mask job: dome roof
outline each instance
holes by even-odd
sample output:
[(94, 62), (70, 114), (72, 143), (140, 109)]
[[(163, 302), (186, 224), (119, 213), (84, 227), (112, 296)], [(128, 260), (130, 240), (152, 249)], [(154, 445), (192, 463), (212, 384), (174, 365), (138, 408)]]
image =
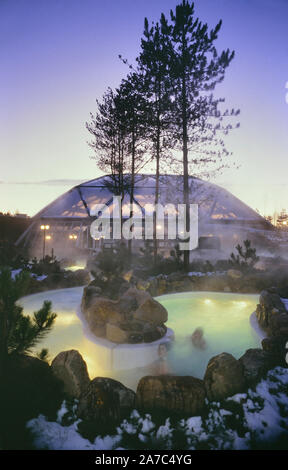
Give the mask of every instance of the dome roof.
[[(199, 218), (203, 223), (232, 221), (237, 222), (267, 222), (264, 218), (228, 191), (214, 184), (195, 177), (189, 177), (190, 195), (190, 203), (199, 205)], [(95, 216), (95, 207), (99, 212), (99, 205), (111, 206), (113, 202), (113, 193), (109, 188), (110, 177), (106, 175), (83, 183), (76, 186), (59, 197), (35, 215), (34, 219), (43, 218), (68, 220), (73, 219), (81, 220)], [(169, 203), (177, 205), (183, 202), (183, 177), (178, 175), (161, 175), (159, 189), (159, 203), (164, 205)], [(156, 184), (155, 176), (151, 175), (140, 174), (135, 176), (134, 203), (141, 209), (146, 204), (153, 204)], [(128, 189), (124, 198), (123, 204), (129, 203), (130, 197)]]

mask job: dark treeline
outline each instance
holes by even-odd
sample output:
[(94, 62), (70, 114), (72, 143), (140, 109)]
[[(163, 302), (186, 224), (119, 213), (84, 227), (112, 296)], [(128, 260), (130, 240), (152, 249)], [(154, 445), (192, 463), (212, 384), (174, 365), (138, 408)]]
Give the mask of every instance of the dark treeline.
[[(134, 64), (129, 64), (127, 60), (119, 56), (122, 61), (128, 65), (129, 72), (114, 92), (110, 87), (104, 94), (101, 101), (97, 101), (97, 112), (91, 114), (87, 128), (94, 138), (89, 144), (94, 152), (94, 158), (102, 171), (112, 175), (107, 184), (112, 192), (122, 198), (129, 192), (131, 203), (133, 198), (135, 175), (147, 165), (154, 167), (156, 183), (155, 204), (159, 201), (159, 180), (161, 172), (173, 171), (183, 176), (183, 202), (186, 206), (187, 233), (190, 229), (189, 212), (189, 203), (193, 203), (189, 186), (189, 176), (199, 175), (200, 171), (206, 176), (227, 166), (226, 157), (230, 155), (225, 146), (223, 138), (234, 126), (226, 118), (238, 116), (239, 110), (223, 109), (224, 98), (215, 98), (213, 92), (217, 84), (221, 83), (235, 53), (228, 49), (220, 52), (214, 47), (222, 25), (221, 21), (211, 29), (194, 16), (194, 4), (184, 0), (170, 14), (168, 19), (162, 12), (159, 21), (150, 23), (145, 17), (143, 35), (140, 45), (140, 52)], [(154, 260), (157, 258), (156, 228), (154, 228)], [(189, 260), (189, 250), (184, 252), (184, 264), (188, 268)], [(131, 254), (131, 241), (129, 247)]]
[(7, 242), (14, 243), (26, 229), (27, 229), (31, 222), (31, 218), (13, 216), (9, 214), (0, 214), (0, 242)]

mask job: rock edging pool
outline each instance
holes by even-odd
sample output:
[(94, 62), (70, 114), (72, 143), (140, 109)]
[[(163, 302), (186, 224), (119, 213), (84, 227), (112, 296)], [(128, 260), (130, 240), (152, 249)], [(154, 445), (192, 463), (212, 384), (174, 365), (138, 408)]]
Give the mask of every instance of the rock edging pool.
[[(200, 291), (165, 295), (157, 297), (158, 301), (167, 308), (169, 315), (167, 326), (175, 332), (175, 341), (168, 350), (166, 359), (169, 372), (180, 375), (190, 375), (202, 378), (208, 362), (211, 357), (224, 351), (230, 353), (238, 359), (249, 348), (259, 347), (261, 339), (250, 323), (249, 319), (258, 301), (258, 295), (205, 292)], [(113, 371), (107, 370), (107, 366), (95, 341), (87, 333), (77, 313), (82, 297), (83, 287), (72, 288), (45, 292), (24, 297), (20, 301), (24, 308), (25, 313), (31, 314), (42, 306), (43, 300), (51, 300), (53, 309), (58, 315), (54, 329), (41, 345), (41, 347), (48, 347), (51, 359), (62, 350), (77, 349), (81, 354), (87, 363), (89, 373), (91, 378), (98, 376), (109, 376), (118, 380), (134, 389), (141, 377), (148, 374), (155, 373), (155, 367), (159, 358), (155, 356), (155, 362), (148, 367), (129, 368), (127, 363), (127, 370), (118, 369)], [(202, 327), (207, 347), (203, 350), (198, 350), (192, 345), (191, 336), (196, 327)], [(125, 355), (123, 369), (125, 369), (125, 361), (129, 362), (132, 356)]]

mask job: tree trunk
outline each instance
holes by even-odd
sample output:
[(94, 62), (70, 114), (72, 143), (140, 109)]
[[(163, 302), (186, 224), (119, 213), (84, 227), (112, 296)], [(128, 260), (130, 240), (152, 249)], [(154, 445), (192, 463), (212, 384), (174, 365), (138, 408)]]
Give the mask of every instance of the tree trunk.
[[(186, 232), (190, 233), (190, 227), (189, 192), (189, 179), (188, 156), (188, 141), (187, 118), (187, 107), (186, 86), (186, 82), (185, 71), (182, 78), (182, 119), (183, 157), (183, 201), (185, 205), (186, 221)], [(189, 268), (190, 254), (190, 250), (185, 249), (184, 252), (184, 268), (187, 272)]]
[[(135, 137), (134, 132), (133, 130), (132, 137), (132, 157), (131, 174), (131, 178), (130, 197), (130, 220), (133, 216), (133, 208), (134, 194), (135, 174)], [(132, 239), (128, 239), (128, 252), (131, 259), (132, 253)]]
[(158, 116), (158, 126), (157, 130), (156, 151), (156, 174), (155, 195), (155, 209), (153, 215), (153, 244), (154, 254), (153, 252), (154, 258), (154, 266), (156, 266), (157, 262), (158, 249), (157, 230), (156, 224), (157, 222), (157, 214), (156, 207), (159, 201), (159, 188), (160, 166), (160, 123), (159, 114)]

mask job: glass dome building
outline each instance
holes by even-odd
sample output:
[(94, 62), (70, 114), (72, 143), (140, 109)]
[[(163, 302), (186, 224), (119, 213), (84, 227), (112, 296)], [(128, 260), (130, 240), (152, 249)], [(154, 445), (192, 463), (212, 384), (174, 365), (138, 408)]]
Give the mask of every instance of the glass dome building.
[[(102, 246), (113, 244), (113, 239), (108, 240), (102, 237), (98, 240), (91, 237), (90, 226), (100, 213), (113, 218), (113, 190), (111, 190), (111, 177), (107, 175), (77, 185), (62, 195), (45, 207), (32, 218), (32, 223), (17, 241), (17, 245), (28, 247), (32, 255), (40, 257), (43, 251), (50, 254), (52, 249), (57, 257), (69, 256), (76, 253), (88, 254), (92, 251), (96, 251)], [(198, 204), (198, 220), (199, 248), (224, 248), (229, 250), (242, 240), (249, 237), (249, 233), (264, 232), (273, 229), (272, 225), (256, 212), (228, 191), (214, 184), (191, 176), (189, 180), (190, 194), (190, 204)], [(145, 206), (154, 204), (155, 198), (156, 178), (152, 175), (140, 174), (135, 176), (133, 199), (133, 212), (135, 217), (142, 215)], [(183, 203), (183, 177), (176, 175), (161, 175), (159, 189), (159, 201), (162, 205), (171, 204), (177, 205)], [(124, 220), (130, 217), (130, 192), (127, 186), (122, 204), (122, 216)], [(159, 240), (159, 249), (168, 253), (175, 244), (176, 240)], [(143, 241), (137, 240), (133, 242), (133, 249), (138, 249)]]

